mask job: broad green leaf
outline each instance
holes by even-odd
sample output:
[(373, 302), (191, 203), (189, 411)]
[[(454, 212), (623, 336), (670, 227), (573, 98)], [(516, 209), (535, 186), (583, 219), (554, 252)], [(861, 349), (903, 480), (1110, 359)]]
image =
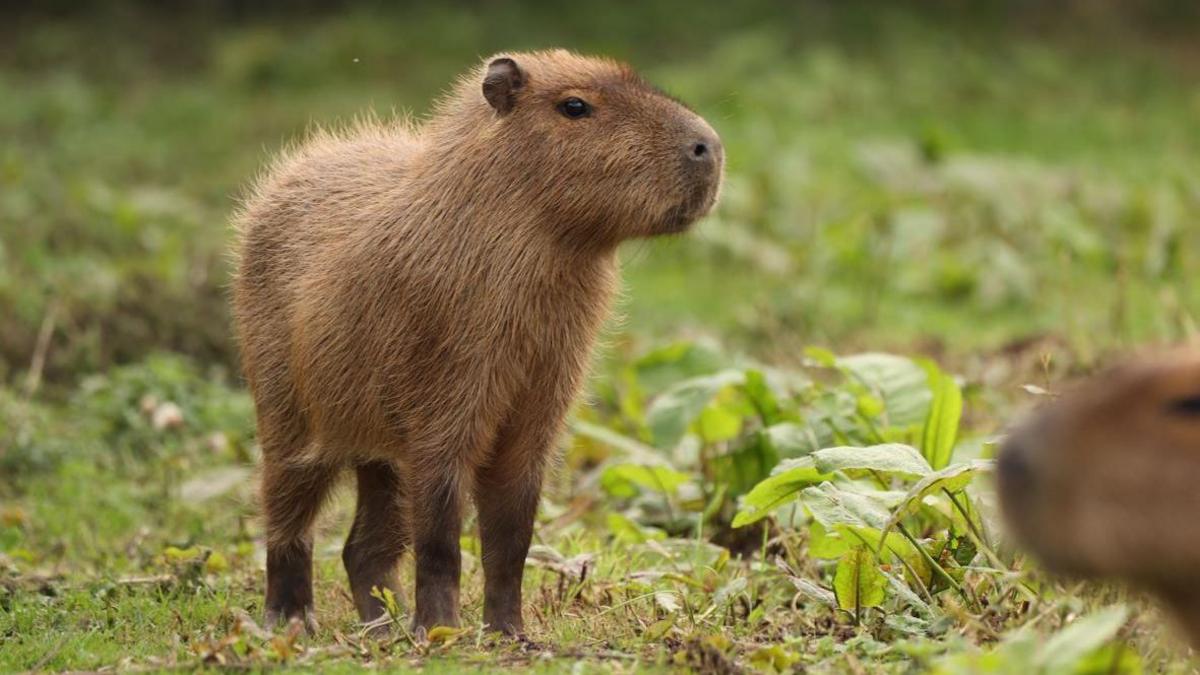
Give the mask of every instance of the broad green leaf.
[(901, 444), (890, 443), (863, 447), (855, 447), (845, 446), (822, 449), (812, 453), (816, 468), (823, 473), (832, 473), (836, 471), (873, 471), (885, 475), (913, 479), (919, 478), (931, 473), (932, 469), (919, 452), (913, 447)]
[(933, 610), (928, 603), (909, 586), (902, 576), (894, 574), (886, 575), (889, 586), (896, 595), (919, 614), (924, 617), (931, 618), (935, 615)]
[(601, 475), (601, 485), (609, 494), (619, 497), (631, 497), (637, 494), (637, 487), (664, 494), (674, 494), (680, 485), (687, 483), (690, 477), (686, 474), (662, 465), (622, 464), (614, 464), (606, 468)]
[(771, 475), (772, 470), (779, 465), (779, 456), (766, 440), (762, 434), (756, 433), (747, 438), (731, 450), (710, 459), (710, 467), (714, 475), (714, 482), (718, 489), (724, 489), (735, 497), (751, 490), (759, 483)]
[(902, 559), (905, 564), (901, 566), (906, 576), (911, 573), (917, 575), (923, 584), (929, 582), (931, 571), (926, 561), (914, 544), (897, 532), (885, 532), (875, 528), (846, 525), (839, 525), (830, 531), (818, 521), (814, 520), (809, 527), (809, 542), (808, 553), (811, 557), (821, 559), (836, 559), (842, 556), (852, 547), (864, 545), (879, 554), (883, 562), (890, 562)]
[(809, 554), (814, 557), (828, 559), (840, 557), (849, 547), (865, 545), (879, 557), (881, 562), (890, 563), (899, 562), (906, 579), (914, 575), (924, 584), (929, 585), (932, 572), (925, 558), (917, 547), (925, 545), (921, 543), (915, 544), (899, 533), (894, 531), (885, 532), (876, 528), (851, 525), (838, 525), (830, 532), (824, 532), (824, 527), (815, 520), (810, 527), (810, 541)]
[(1072, 672), (1077, 663), (1115, 637), (1129, 617), (1128, 608), (1117, 604), (1076, 620), (1056, 633), (1038, 649), (1034, 661), (1045, 673)]
[(655, 399), (647, 412), (646, 419), (656, 446), (663, 449), (670, 449), (675, 447), (688, 428), (704, 410), (721, 389), (744, 382), (744, 374), (740, 371), (728, 370), (711, 375), (688, 379), (671, 386)]
[(837, 596), (834, 593), (819, 586), (814, 582), (794, 576), (789, 576), (789, 578), (796, 589), (803, 595), (810, 599), (832, 608), (838, 608)]
[(662, 455), (655, 448), (603, 426), (579, 420), (573, 420), (570, 425), (572, 430), (575, 434), (624, 453), (625, 457), (634, 462), (641, 463), (650, 463), (661, 462)]
[(983, 471), (990, 471), (994, 464), (994, 460), (973, 460), (973, 461), (957, 464), (929, 474), (916, 483), (906, 494), (884, 528), (888, 531), (901, 520), (918, 509), (923, 499), (928, 496), (945, 490), (952, 493), (961, 490), (973, 480), (975, 475)]
[(639, 358), (630, 369), (635, 375), (638, 386), (649, 394), (655, 395), (678, 383), (683, 380), (716, 372), (728, 366), (729, 360), (712, 346), (692, 341), (679, 341), (651, 350)]
[(735, 438), (740, 433), (742, 426), (742, 416), (736, 411), (727, 406), (714, 403), (704, 408), (696, 422), (696, 430), (703, 441), (707, 443), (715, 443), (729, 440)]
[(684, 359), (693, 350), (694, 344), (690, 341), (685, 340), (663, 345), (655, 348), (641, 356), (635, 363), (636, 367), (646, 369), (668, 364), (674, 364)]
[(747, 398), (757, 412), (764, 426), (772, 425), (782, 421), (783, 415), (777, 398), (768, 383), (766, 377), (762, 371), (755, 369), (746, 370), (743, 388)]
[(763, 428), (762, 433), (766, 441), (780, 458), (793, 458), (807, 455), (819, 448), (819, 440), (810, 427), (790, 422), (783, 422)]
[(865, 418), (872, 420), (881, 416), (885, 410), (884, 404), (882, 400), (873, 395), (868, 395), (864, 394), (857, 397), (856, 402), (856, 409), (859, 415)]
[(923, 361), (927, 373), (932, 399), (922, 432), (921, 445), (922, 453), (933, 469), (942, 469), (949, 464), (953, 453), (963, 406), (962, 393), (954, 378), (944, 373), (931, 361)]
[(814, 520), (809, 527), (809, 534), (808, 555), (814, 558), (823, 559), (836, 559), (842, 557), (854, 544), (837, 531), (828, 529), (818, 521)]
[(666, 538), (666, 533), (656, 528), (644, 527), (618, 512), (613, 511), (607, 514), (606, 519), (608, 528), (616, 540), (628, 543), (643, 543), (650, 540), (660, 540)]
[(835, 530), (837, 536), (851, 545), (865, 545), (880, 555), (883, 562), (891, 562), (897, 557), (903, 558), (911, 564), (915, 561), (919, 563), (918, 570), (924, 570), (923, 558), (912, 542), (897, 532), (889, 532), (885, 534), (882, 530), (876, 528), (848, 525), (838, 525)]
[(622, 369), (612, 383), (612, 395), (616, 400), (618, 409), (622, 417), (629, 420), (634, 424), (639, 436), (648, 438), (648, 431), (645, 431), (645, 419), (646, 393), (643, 388), (643, 384), (636, 369), (631, 366)]
[(865, 547), (860, 546), (849, 550), (839, 561), (835, 572), (833, 584), (839, 608), (849, 611), (855, 611), (861, 608), (880, 606), (886, 598), (885, 589), (887, 585), (887, 578), (880, 570), (875, 556)]
[(924, 421), (930, 404), (931, 396), (927, 383), (928, 378), (924, 370), (912, 360), (894, 355), (878, 353), (864, 353), (836, 359), (836, 366), (863, 384), (877, 397), (883, 401), (888, 425), (894, 427), (903, 427), (920, 424)]
[(1139, 675), (1147, 670), (1143, 666), (1142, 659), (1136, 651), (1129, 648), (1120, 641), (1114, 640), (1099, 649), (1095, 650), (1075, 663), (1073, 672), (1077, 674), (1110, 674)]
[(821, 347), (809, 346), (804, 349), (804, 354), (806, 358), (820, 366), (832, 368), (836, 366), (837, 360), (837, 356), (831, 351)]
[(886, 493), (876, 493), (870, 494), (840, 489), (828, 481), (817, 486), (804, 488), (801, 492), (801, 499), (814, 519), (830, 530), (841, 525), (881, 529), (887, 524), (890, 513), (890, 495)]
[(802, 430), (810, 440), (810, 452), (818, 449), (842, 445), (861, 445), (873, 442), (874, 433), (855, 418), (855, 408), (854, 397), (845, 391), (827, 390), (811, 402), (809, 409), (805, 411), (805, 424)]
[(827, 480), (832, 477), (817, 470), (811, 457), (802, 457), (781, 462), (772, 472), (770, 476), (761, 482), (742, 498), (741, 506), (732, 523), (732, 528), (743, 527), (767, 516), (776, 508), (792, 501), (803, 488)]
[[(884, 625), (902, 635), (920, 639), (929, 637), (931, 623), (929, 619), (906, 614), (891, 613), (885, 616)], [(899, 587), (889, 575), (889, 586), (894, 591), (901, 587), (906, 588), (901, 582)]]

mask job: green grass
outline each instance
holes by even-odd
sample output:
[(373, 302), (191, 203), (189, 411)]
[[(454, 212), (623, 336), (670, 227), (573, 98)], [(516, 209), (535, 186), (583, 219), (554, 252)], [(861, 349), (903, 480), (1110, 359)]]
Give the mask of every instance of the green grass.
[[(524, 665), (543, 671), (742, 668), (765, 671), (1128, 672), (1195, 669), (1155, 608), (1126, 589), (1048, 578), (1002, 537), (985, 469), (953, 496), (968, 504), (966, 517), (941, 493), (900, 521), (955, 581), (951, 584), (918, 556), (855, 547), (853, 536), (880, 537), (872, 522), (813, 520), (823, 502), (815, 492), (788, 493), (769, 519), (738, 529), (730, 524), (778, 460), (801, 461), (819, 447), (905, 443), (932, 457), (924, 373), (909, 360), (888, 361), (903, 388), (860, 379), (815, 346), (844, 355), (877, 350), (931, 358), (957, 377), (965, 402), (952, 462), (990, 456), (994, 437), (1031, 399), (1019, 385), (1055, 386), (1132, 345), (1193, 337), (1199, 304), (1200, 88), (1184, 25), (1173, 37), (1121, 19), (1046, 15), (1042, 31), (1013, 28), (997, 6), (931, 10), (857, 3), (777, 7), (766, 1), (678, 12), (659, 2), (613, 11), (538, 6), (361, 8), (278, 17), (267, 10), (235, 21), (196, 7), (174, 17), (128, 4), (11, 22), (0, 40), (0, 344), (0, 671), (225, 666), (348, 670), (363, 666), (441, 670)], [(253, 407), (237, 379), (226, 304), (228, 217), (239, 191), (269, 155), (312, 124), (332, 124), (363, 111), (424, 113), (436, 92), (479, 57), (497, 50), (559, 45), (626, 58), (713, 122), (729, 151), (727, 182), (719, 211), (686, 237), (630, 244), (624, 251), (625, 296), (545, 501), (525, 588), (530, 645), (499, 642), (477, 630), (482, 601), (476, 537), (464, 536), (464, 633), (433, 644), (416, 643), (400, 628), (385, 642), (361, 638), (338, 557), (353, 500), (340, 494), (318, 526), (317, 636), (259, 633), (264, 555), (254, 496)], [(889, 510), (918, 477), (877, 467), (873, 479), (852, 468), (824, 475), (832, 488)], [(852, 560), (866, 582), (894, 575), (879, 601), (827, 607), (820, 592), (845, 589)], [(179, 407), (182, 424), (155, 427), (167, 404)]]

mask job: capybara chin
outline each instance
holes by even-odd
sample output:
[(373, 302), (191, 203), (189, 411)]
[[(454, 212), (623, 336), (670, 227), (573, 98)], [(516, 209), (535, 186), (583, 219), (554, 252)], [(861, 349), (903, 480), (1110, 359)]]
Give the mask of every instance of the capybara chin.
[(1002, 507), (1015, 535), (1052, 570), (1080, 576), (1121, 578), (1158, 596), (1173, 610), (1194, 643), (1200, 647), (1200, 351), (1181, 350), (1138, 359), (1081, 384), (1030, 417), (1008, 436), (999, 454), (997, 471)]
[(607, 313), (616, 280), (616, 247), (622, 240), (683, 231), (713, 207), (722, 177), (724, 153), (718, 136), (704, 120), (618, 63), (561, 51), (497, 55), (459, 80), (423, 125), (364, 123), (341, 133), (321, 132), (277, 161), (256, 186), (238, 217), (241, 249), (233, 296), (245, 375), (254, 396), (262, 455), (261, 501), (267, 536), (267, 622), (298, 618), (314, 628), (311, 574), (312, 522), (341, 468), (357, 472), (357, 512), (342, 554), (360, 619), (371, 622), (385, 613), (371, 589), (391, 589), (400, 598), (395, 569), (404, 550), (413, 548), (416, 569), (414, 629), (458, 624), (461, 513), (468, 494), (477, 506), (485, 581), (484, 623), (509, 635), (522, 632), (521, 581), (544, 474), (569, 407), (584, 380), (593, 340)]

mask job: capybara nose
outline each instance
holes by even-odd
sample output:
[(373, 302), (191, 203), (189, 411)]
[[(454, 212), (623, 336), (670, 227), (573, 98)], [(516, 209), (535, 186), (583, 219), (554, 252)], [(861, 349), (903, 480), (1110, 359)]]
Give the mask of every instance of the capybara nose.
[(723, 149), (719, 138), (714, 134), (702, 134), (691, 140), (687, 146), (686, 153), (689, 160), (713, 167), (719, 166), (723, 155)]
[(1018, 497), (1031, 491), (1034, 486), (1034, 475), (1027, 448), (1017, 439), (1010, 438), (1002, 447), (997, 458), (997, 479), (1002, 494), (1011, 497)]

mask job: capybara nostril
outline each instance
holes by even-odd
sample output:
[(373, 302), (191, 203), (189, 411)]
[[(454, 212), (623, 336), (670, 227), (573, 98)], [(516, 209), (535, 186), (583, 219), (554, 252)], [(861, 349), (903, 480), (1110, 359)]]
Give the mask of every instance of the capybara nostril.
[(686, 153), (689, 159), (695, 162), (712, 165), (716, 165), (720, 163), (722, 154), (722, 149), (720, 141), (714, 134), (704, 134), (700, 137), (692, 140), (687, 146)]

